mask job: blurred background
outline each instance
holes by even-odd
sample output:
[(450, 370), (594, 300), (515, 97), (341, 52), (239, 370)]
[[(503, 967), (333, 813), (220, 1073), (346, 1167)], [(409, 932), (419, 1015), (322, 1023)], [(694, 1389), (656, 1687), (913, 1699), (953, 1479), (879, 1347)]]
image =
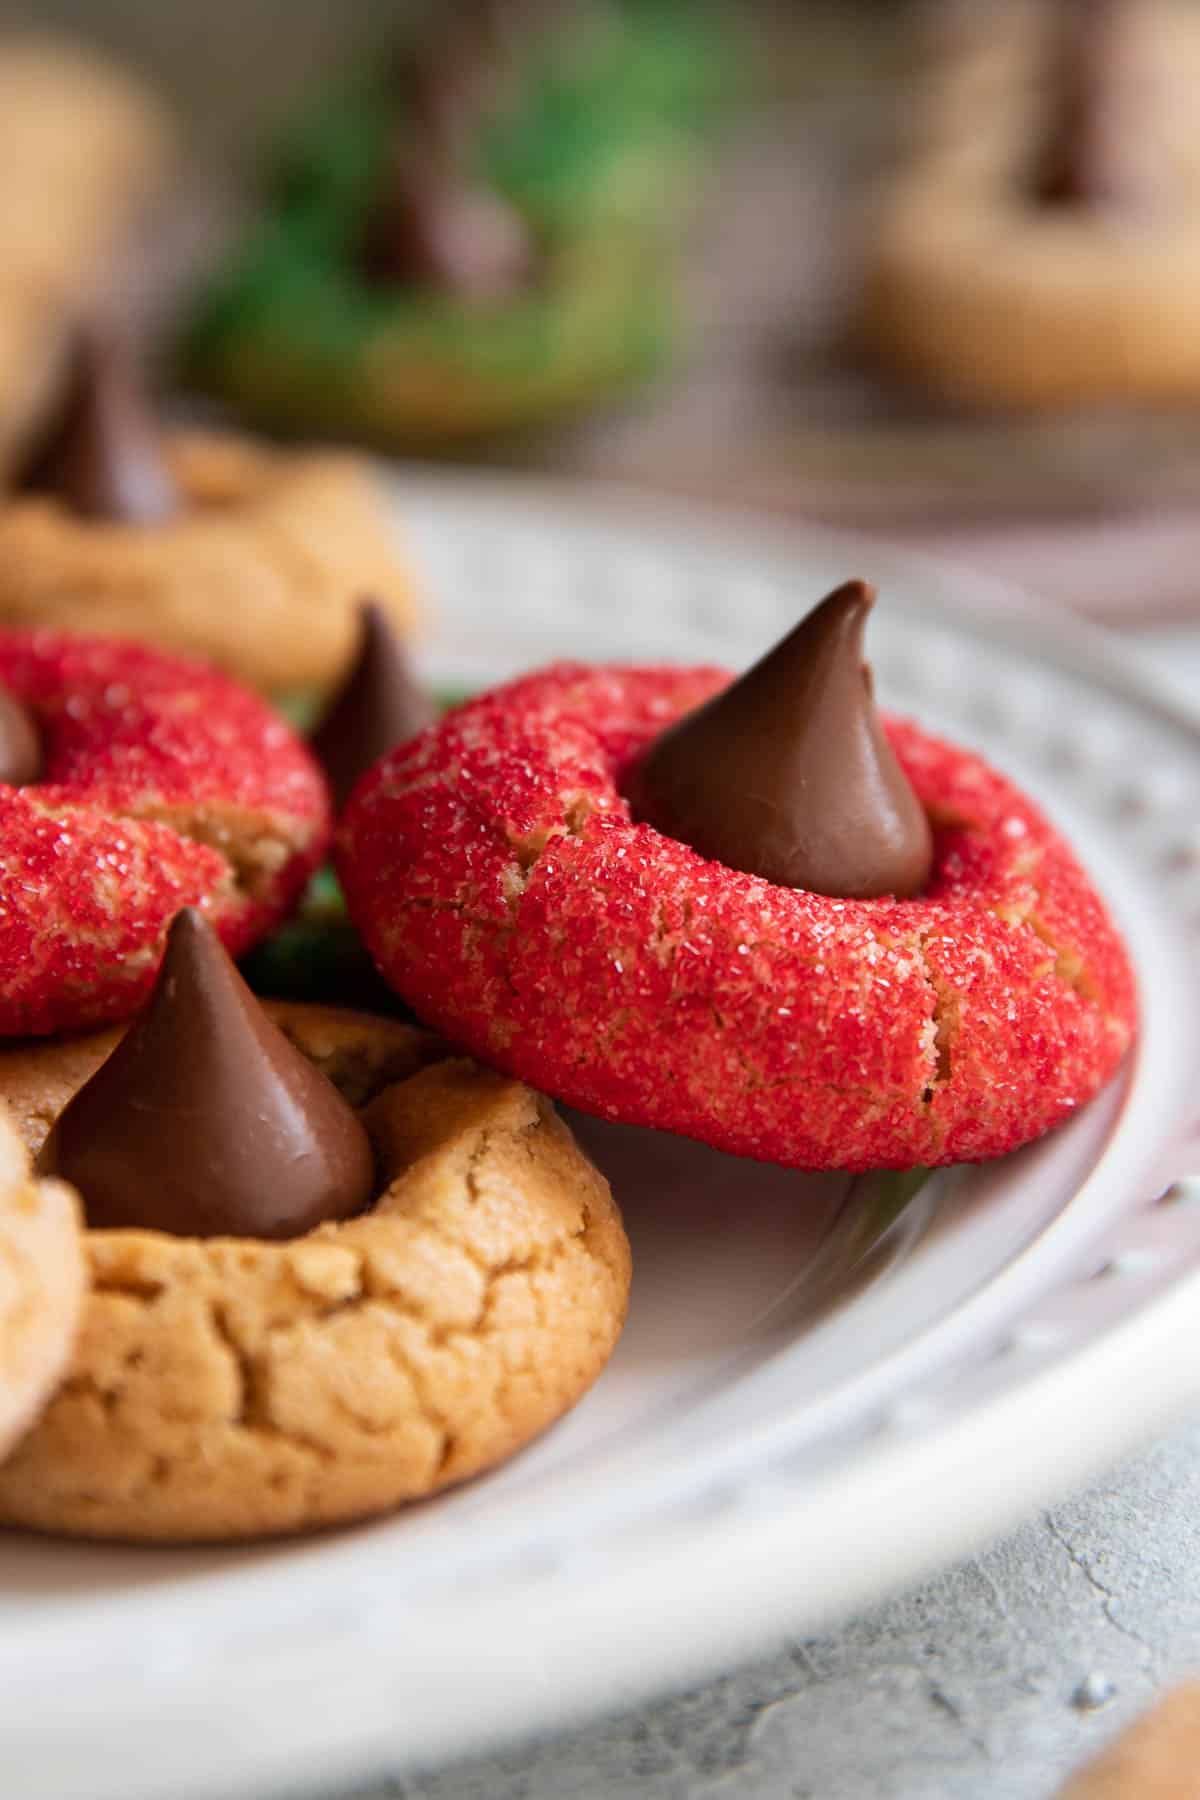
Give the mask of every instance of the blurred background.
[[(139, 71), (176, 110), (183, 148), (169, 192), (124, 274), (178, 396), (207, 399), (267, 430), (372, 441), (382, 448), (619, 480), (856, 527), (966, 558), (1115, 624), (1174, 624), (1194, 614), (1192, 563), (1200, 547), (1200, 384), (1167, 399), (1118, 392), (1038, 408), (979, 406), (889, 363), (861, 327), (880, 187), (929, 156), (928, 123), (970, 59), (994, 54), (998, 16), (1022, 33), (1037, 19), (1037, 86), (1068, 15), (1095, 37), (1112, 7), (1054, 0), (996, 9), (962, 0), (827, 5), (820, 0), (445, 0), (431, 7), (388, 0), (211, 0), (164, 6), (151, 0), (5, 0), (0, 24), (79, 36)], [(346, 376), (349, 308), (315, 267), (349, 255), (332, 214), (364, 205), (364, 188), (337, 196), (340, 125), (323, 118), (390, 69), (475, 37), (474, 55), (504, 68), (503, 94), (468, 99), (453, 154), (542, 235), (532, 288), (464, 306), (404, 271), (354, 280), (372, 290), (354, 331), (387, 330), (387, 285), (406, 340), (396, 357), (434, 367), (424, 385), (467, 392), (487, 369), (486, 429), (438, 431), (427, 414), (404, 429), (415, 383), (394, 366), (395, 418), (363, 417)], [(656, 58), (693, 91), (671, 91), (672, 133), (627, 97)], [(1019, 265), (1037, 223), (1032, 203), (985, 242), (980, 256)], [(1003, 84), (945, 130), (988, 142), (1009, 108)], [(286, 182), (327, 180), (327, 229), (299, 218)], [(637, 190), (652, 200), (633, 223), (605, 199), (631, 181), (611, 135), (631, 149)], [(1179, 17), (1197, 11), (1167, 1), (1139, 9), (1168, 40)], [(630, 39), (628, 63), (605, 63), (605, 17)], [(541, 216), (546, 171), (565, 155), (573, 173)], [(1070, 226), (1101, 239), (1112, 221), (1086, 201)], [(1187, 240), (1188, 217), (1151, 208), (1152, 230)], [(586, 70), (592, 50), (596, 77), (554, 90), (556, 59)], [(978, 189), (986, 206), (1011, 175), (1000, 154)], [(1060, 72), (1038, 90), (1047, 113), (1071, 99)], [(304, 279), (279, 246), (289, 230), (308, 258)], [(532, 324), (511, 323), (541, 284), (546, 304)], [(1140, 280), (1126, 242), (1111, 249), (1110, 266)], [(1134, 86), (1111, 54), (1098, 86)], [(322, 405), (298, 403), (306, 358)], [(585, 142), (597, 106), (607, 110), (609, 138)], [(939, 232), (936, 181), (928, 209), (931, 239)], [(278, 176), (290, 153), (309, 173)]]

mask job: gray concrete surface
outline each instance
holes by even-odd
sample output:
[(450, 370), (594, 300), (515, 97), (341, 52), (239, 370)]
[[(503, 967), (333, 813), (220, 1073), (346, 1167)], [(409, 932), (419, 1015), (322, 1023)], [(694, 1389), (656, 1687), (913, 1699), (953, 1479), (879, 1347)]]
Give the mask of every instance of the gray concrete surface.
[(1080, 1496), (1055, 1507), (985, 1554), (833, 1632), (787, 1644), (779, 1653), (698, 1688), (550, 1741), (445, 1769), (328, 1794), (323, 1800), (1049, 1800), (1063, 1775), (1102, 1744), (1163, 1685), (1200, 1669), (1200, 1422), (1196, 1420)]

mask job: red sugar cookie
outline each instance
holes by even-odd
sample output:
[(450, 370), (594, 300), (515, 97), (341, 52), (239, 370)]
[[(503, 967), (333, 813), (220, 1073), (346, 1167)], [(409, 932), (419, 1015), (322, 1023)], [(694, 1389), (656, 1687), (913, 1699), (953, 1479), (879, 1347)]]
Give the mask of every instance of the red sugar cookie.
[(723, 688), (730, 678), (718, 669), (559, 666), (485, 695), (384, 759), (357, 789), (340, 830), (338, 865), (352, 914), (384, 975), (426, 1020), (489, 1062), (593, 1114), (693, 1136), (728, 1151), (797, 1167), (859, 1169), (982, 1160), (1014, 1149), (1060, 1123), (1111, 1079), (1136, 1029), (1135, 983), (1120, 939), (1074, 855), (1030, 801), (978, 757), (893, 719), (885, 731), (935, 830), (933, 877), (916, 899), (837, 900), (733, 871), (631, 817), (621, 786), (631, 762), (670, 723)]
[(127, 1016), (146, 998), (168, 924), (183, 905), (202, 905), (231, 952), (240, 954), (284, 916), (325, 851), (330, 812), (324, 785), (307, 751), (268, 706), (215, 672), (187, 661), (127, 643), (62, 637), (50, 632), (0, 632), (0, 695), (17, 702), (33, 721), (40, 743), (41, 769), (28, 785), (0, 787), (0, 1036), (74, 1031)]

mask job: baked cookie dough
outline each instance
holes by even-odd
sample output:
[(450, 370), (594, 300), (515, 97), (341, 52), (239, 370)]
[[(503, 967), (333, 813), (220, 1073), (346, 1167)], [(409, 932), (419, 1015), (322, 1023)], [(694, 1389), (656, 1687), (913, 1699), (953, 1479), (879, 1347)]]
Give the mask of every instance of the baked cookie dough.
[(0, 293), (0, 478), (9, 475), (44, 409), (65, 348), (67, 328), (82, 299), (100, 287), (128, 245), (139, 218), (164, 187), (173, 157), (173, 130), (163, 106), (137, 78), (109, 64), (95, 51), (63, 40), (10, 37), (0, 41), (0, 118), (4, 119), (5, 173), (0, 182), (0, 242), (5, 246)]
[(327, 688), (343, 673), (356, 652), (358, 602), (367, 594), (385, 606), (401, 632), (411, 629), (415, 611), (411, 582), (370, 472), (350, 454), (280, 450), (232, 436), (180, 431), (167, 438), (167, 460), (187, 503), (176, 518), (151, 527), (78, 518), (56, 497), (31, 492), (0, 503), (0, 623), (127, 637), (203, 658), (263, 692)]
[(321, 692), (344, 675), (359, 642), (358, 607), (366, 597), (402, 632), (413, 624), (412, 587), (378, 487), (362, 459), (339, 453), (278, 450), (229, 435), (161, 431), (121, 336), (95, 319), (77, 329), (71, 364), (54, 414), (24, 472), (22, 490), (0, 505), (0, 625), (33, 625), (127, 637), (202, 657), (261, 690)]
[[(1200, 398), (1200, 353), (1193, 322), (1193, 296), (1200, 271), (1200, 142), (1191, 95), (1200, 72), (1200, 13), (1176, 0), (1146, 0), (1123, 8), (1074, 6), (1082, 33), (1115, 38), (1108, 50), (1093, 45), (1094, 69), (1082, 66), (1083, 54), (1055, 72), (1055, 37), (1071, 9), (1022, 3), (979, 9), (935, 61), (914, 104), (914, 129), (906, 161), (878, 185), (862, 223), (863, 298), (857, 336), (868, 353), (891, 372), (947, 401), (982, 410), (1037, 411), (1108, 403), (1185, 404)], [(1081, 142), (1059, 148), (1057, 169), (1046, 165), (1048, 121), (1055, 108), (1074, 110), (1063, 123)], [(1035, 192), (1039, 157), (1052, 194)]]
[[(183, 905), (201, 905), (233, 954), (244, 952), (287, 915), (325, 852), (329, 831), (329, 800), (323, 781), (303, 745), (267, 704), (210, 669), (136, 645), (41, 632), (0, 632), (0, 694), (33, 721), (40, 763), (31, 769), (10, 768), (0, 783), (0, 838), (4, 879), (0, 902), (0, 1038), (84, 1029), (132, 1013), (151, 986), (168, 922)], [(0, 715), (0, 763), (7, 734)]]
[[(308, 1529), (366, 1516), (472, 1476), (519, 1449), (572, 1405), (597, 1377), (621, 1332), (630, 1276), (628, 1245), (607, 1186), (543, 1098), (402, 1024), (330, 1009), (268, 1002), (267, 1013), (359, 1109), (374, 1144), (384, 1190), (367, 1214), (285, 1242), (183, 1237), (126, 1228), (84, 1234), (92, 1289), (68, 1375), (45, 1414), (0, 1473), (0, 1520), (71, 1535), (159, 1541), (224, 1540)], [(0, 1087), (29, 1149), (36, 1154), (62, 1107), (114, 1049), (119, 1032), (0, 1051)]]
[(28, 1155), (8, 1117), (0, 1107), (0, 1459), (30, 1423), (65, 1369), (84, 1301), (84, 1274), (78, 1206), (73, 1192), (60, 1181), (32, 1177)]
[[(1101, 901), (1064, 841), (1026, 796), (977, 756), (895, 718), (879, 728), (933, 828), (931, 873), (914, 897), (838, 898), (772, 882), (709, 858), (630, 813), (629, 774), (672, 724), (731, 688), (719, 669), (563, 665), (531, 675), (458, 708), (438, 727), (386, 757), (355, 791), (338, 833), (336, 863), (349, 908), (382, 974), (423, 1019), (486, 1060), (591, 1113), (692, 1136), (727, 1151), (796, 1167), (862, 1169), (976, 1161), (1014, 1150), (1067, 1118), (1113, 1076), (1134, 1034), (1137, 1001), (1126, 953)], [(838, 761), (822, 743), (825, 785), (839, 795)], [(855, 665), (853, 693), (871, 696)]]

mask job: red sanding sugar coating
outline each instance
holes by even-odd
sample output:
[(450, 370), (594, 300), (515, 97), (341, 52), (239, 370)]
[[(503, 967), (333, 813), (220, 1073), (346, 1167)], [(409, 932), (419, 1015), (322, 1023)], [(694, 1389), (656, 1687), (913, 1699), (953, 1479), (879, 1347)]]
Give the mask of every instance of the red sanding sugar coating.
[(1028, 799), (976, 756), (891, 719), (888, 734), (936, 829), (935, 871), (927, 893), (913, 900), (841, 900), (782, 888), (711, 862), (645, 824), (633, 824), (621, 790), (623, 771), (659, 730), (729, 681), (721, 670), (565, 666), (530, 676), (462, 707), (431, 732), (386, 757), (359, 787), (341, 827), (338, 864), (352, 913), (383, 973), (425, 1019), (481, 1057), (593, 1114), (687, 1134), (734, 1153), (806, 1168), (901, 1167), (988, 1158), (1012, 1150), (1061, 1122), (1111, 1078), (1133, 1037), (1136, 1015), (1135, 985), (1121, 941), (1073, 854)]
[(222, 675), (189, 661), (130, 644), (63, 637), (49, 632), (0, 632), (0, 686), (31, 709), (42, 739), (44, 766), (39, 782), (17, 789), (0, 785), (0, 1036), (77, 1030), (130, 1014), (149, 992), (169, 920), (185, 904), (202, 905), (232, 953), (241, 953), (285, 916), (325, 851), (330, 812), (323, 781), (302, 744), (270, 708)]

